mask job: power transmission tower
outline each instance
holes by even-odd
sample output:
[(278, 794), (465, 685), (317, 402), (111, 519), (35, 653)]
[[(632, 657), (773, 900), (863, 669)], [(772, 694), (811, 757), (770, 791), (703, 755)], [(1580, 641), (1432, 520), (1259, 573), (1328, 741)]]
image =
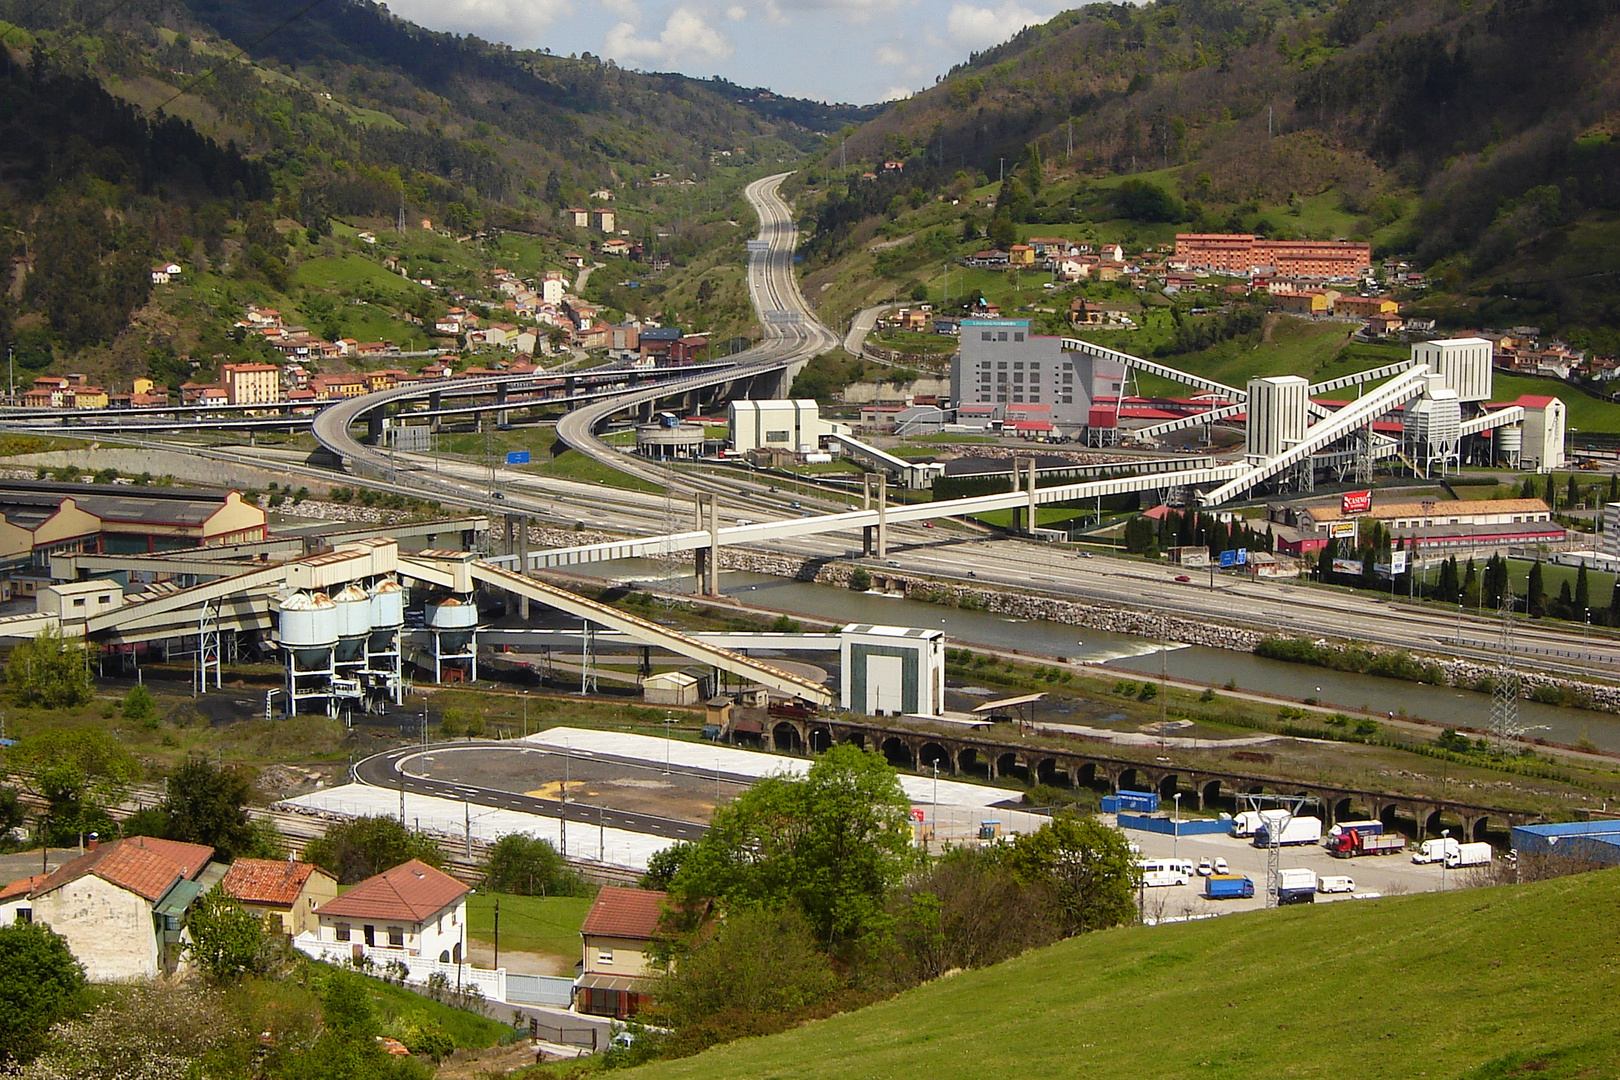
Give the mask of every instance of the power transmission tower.
[(1498, 670), (1496, 674), (1491, 707), (1489, 731), (1499, 747), (1521, 740), (1528, 731), (1544, 728), (1546, 725), (1526, 725), (1520, 720), (1519, 705), (1521, 690), (1521, 677), (1513, 667), (1515, 598), (1509, 587), (1504, 589), (1499, 608), (1500, 625)]
[(1280, 838), (1290, 823), (1313, 799), (1308, 796), (1280, 796), (1244, 793), (1239, 796), (1251, 812), (1267, 811), (1263, 821), (1268, 834), (1267, 857), (1266, 908), (1279, 907), (1280, 891), (1281, 849)]

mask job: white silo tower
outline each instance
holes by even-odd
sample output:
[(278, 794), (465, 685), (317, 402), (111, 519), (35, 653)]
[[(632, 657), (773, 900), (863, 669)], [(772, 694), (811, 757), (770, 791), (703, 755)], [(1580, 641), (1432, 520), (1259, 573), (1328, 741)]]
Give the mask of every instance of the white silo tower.
[(320, 699), (328, 715), (333, 714), (332, 682), (336, 674), (335, 653), (339, 635), (336, 606), (323, 592), (296, 592), (281, 600), (278, 639), (284, 654), (288, 716), (298, 714), (301, 701)]
[(471, 594), (449, 596), (428, 604), (425, 613), (425, 626), (432, 632), (434, 640), (434, 673), (436, 682), (442, 682), (445, 662), (450, 660), (457, 669), (465, 671), (465, 681), (477, 681), (477, 638), (478, 612), (475, 599)]

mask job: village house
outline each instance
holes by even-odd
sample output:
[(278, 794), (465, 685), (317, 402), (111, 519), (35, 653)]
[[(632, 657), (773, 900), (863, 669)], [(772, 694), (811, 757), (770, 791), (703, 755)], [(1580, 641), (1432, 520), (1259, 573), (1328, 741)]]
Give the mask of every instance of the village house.
[(610, 208), (593, 208), (590, 212), (590, 224), (592, 228), (610, 234), (616, 230), (616, 218), (615, 211)]
[(318, 941), (351, 945), (356, 956), (363, 956), (371, 949), (392, 949), (446, 963), (461, 963), (465, 948), (467, 886), (439, 870), (414, 859), (365, 880), (315, 909), (315, 924), (308, 929)]
[(624, 1019), (634, 1016), (651, 1001), (650, 977), (655, 972), (648, 954), (651, 945), (657, 940), (666, 896), (663, 892), (604, 885), (581, 926), (583, 953), (581, 972), (575, 983), (575, 1006), (580, 1013)]
[(567, 208), (561, 212), (564, 222), (578, 228), (588, 228), (590, 224), (590, 211), (584, 208)]
[(242, 858), (233, 862), (221, 882), (222, 889), (255, 915), (274, 918), (283, 934), (294, 937), (315, 925), (314, 913), (320, 904), (336, 899), (338, 892), (336, 878), (312, 864), (287, 860)]
[(151, 282), (155, 285), (168, 284), (183, 273), (183, 269), (179, 264), (171, 263), (162, 263), (151, 267)]
[(156, 978), (178, 966), (183, 916), (203, 888), (199, 880), (214, 854), (211, 847), (147, 837), (135, 837), (99, 845), (93, 838), (86, 853), (60, 867), (34, 886), (28, 897), (33, 921), (47, 925), (64, 939), (92, 982), (114, 982)]

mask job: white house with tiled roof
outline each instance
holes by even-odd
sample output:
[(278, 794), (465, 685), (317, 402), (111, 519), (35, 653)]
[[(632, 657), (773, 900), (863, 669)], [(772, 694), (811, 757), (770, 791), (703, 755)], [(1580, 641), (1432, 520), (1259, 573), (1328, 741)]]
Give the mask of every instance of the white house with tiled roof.
[(439, 870), (413, 859), (364, 881), (315, 909), (316, 926), (310, 928), (319, 942), (350, 946), (357, 955), (368, 949), (396, 949), (408, 955), (435, 959), (444, 963), (460, 963), (464, 951), (467, 886)]

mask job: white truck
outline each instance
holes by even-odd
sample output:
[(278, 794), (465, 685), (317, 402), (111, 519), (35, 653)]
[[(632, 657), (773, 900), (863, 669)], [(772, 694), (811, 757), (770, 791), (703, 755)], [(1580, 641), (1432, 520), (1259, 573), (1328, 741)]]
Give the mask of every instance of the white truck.
[(1417, 864), (1427, 864), (1446, 861), (1457, 855), (1461, 846), (1458, 840), (1448, 838), (1437, 838), (1424, 841), (1413, 850), (1411, 861)]
[(1324, 875), (1319, 878), (1317, 885), (1318, 892), (1326, 894), (1341, 893), (1355, 893), (1355, 882), (1350, 876), (1334, 875)]
[(1252, 843), (1255, 847), (1271, 847), (1273, 831), (1277, 831), (1276, 842), (1277, 846), (1288, 846), (1320, 843), (1322, 836), (1322, 823), (1318, 817), (1290, 817), (1283, 821), (1287, 815), (1279, 811), (1263, 811), (1264, 821), (1254, 832)]
[(1488, 843), (1465, 843), (1460, 845), (1454, 854), (1448, 853), (1445, 857), (1445, 866), (1449, 869), (1488, 865), (1492, 862), (1494, 855), (1493, 847)]
[(1301, 903), (1314, 903), (1318, 882), (1317, 876), (1314, 871), (1308, 868), (1286, 868), (1277, 871), (1278, 906)]
[(1244, 838), (1252, 836), (1256, 830), (1262, 825), (1263, 821), (1261, 813), (1257, 811), (1247, 811), (1236, 814), (1232, 819), (1229, 830), (1229, 835), (1235, 838)]

